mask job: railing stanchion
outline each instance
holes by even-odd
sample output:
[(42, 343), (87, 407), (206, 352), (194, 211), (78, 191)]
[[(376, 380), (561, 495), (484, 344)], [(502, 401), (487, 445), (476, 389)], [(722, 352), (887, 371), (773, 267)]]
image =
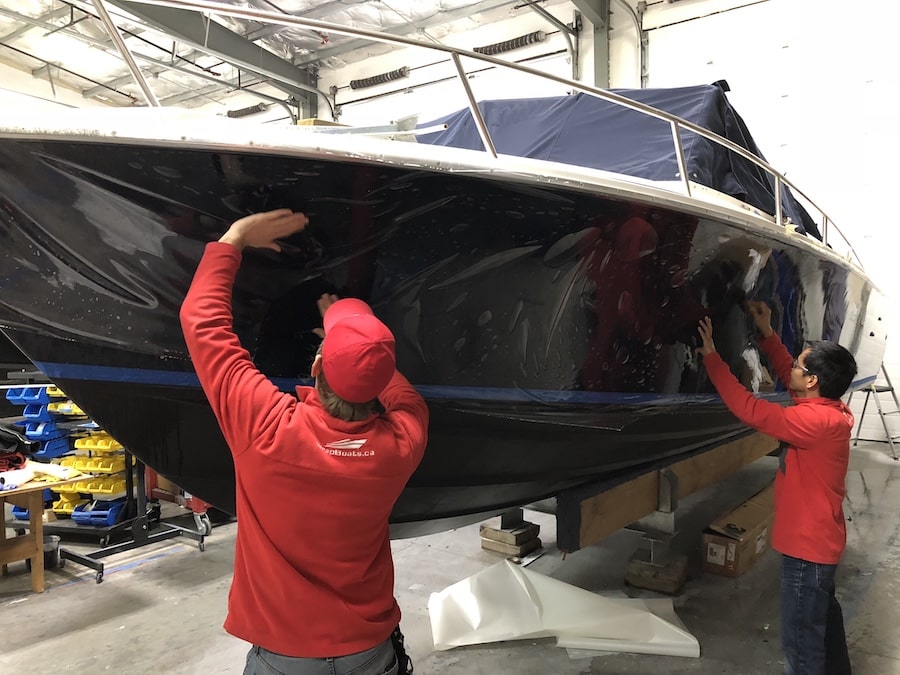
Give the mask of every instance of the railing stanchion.
[(684, 186), (686, 195), (690, 197), (691, 193), (690, 183), (685, 160), (679, 125), (674, 119), (670, 122), (679, 175), (681, 176)]
[(451, 56), (457, 71), (458, 76), (465, 90), (469, 105), (470, 110), (482, 141), (486, 150), (491, 153), (493, 157), (497, 158), (497, 152), (489, 133), (485, 122), (468, 81), (466, 72), (462, 65), (460, 55), (454, 51)]
[(775, 174), (774, 176), (775, 206), (775, 222), (776, 226), (783, 226), (786, 230), (790, 232), (790, 228), (788, 223), (784, 219), (782, 199), (782, 183), (779, 175)]

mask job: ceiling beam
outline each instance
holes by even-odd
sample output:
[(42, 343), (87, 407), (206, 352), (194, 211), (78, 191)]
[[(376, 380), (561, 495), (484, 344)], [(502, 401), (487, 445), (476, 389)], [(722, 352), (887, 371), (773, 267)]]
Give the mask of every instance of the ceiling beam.
[(35, 19), (38, 23), (23, 22), (21, 26), (1, 37), (0, 42), (8, 43), (17, 39), (42, 24), (46, 24), (70, 13), (72, 7), (63, 5), (63, 6), (39, 16)]
[(609, 0), (570, 0), (582, 14), (586, 18), (592, 23), (595, 28), (600, 27), (608, 28), (609, 22), (609, 17), (610, 11), (609, 4)]
[[(331, 14), (336, 9), (347, 9), (347, 4), (340, 0), (335, 0), (308, 8), (302, 12), (303, 18), (312, 19), (321, 19)], [(255, 41), (268, 37), (284, 29), (284, 26), (267, 24), (255, 30), (248, 32), (245, 36), (247, 39)]]
[[(104, 85), (84, 90), (82, 93), (85, 98), (90, 98), (101, 92), (107, 86), (117, 86), (133, 81), (131, 74), (117, 77), (104, 83)], [(157, 59), (152, 62), (160, 64), (154, 67), (148, 68), (146, 74), (153, 78), (166, 71), (177, 69), (175, 57), (168, 61)], [(215, 73), (209, 68), (195, 63), (191, 60), (197, 57), (210, 56), (192, 48), (184, 54), (177, 56), (178, 62), (183, 62), (194, 66), (207, 73)], [(102, 47), (111, 53), (115, 53), (115, 48), (111, 41), (102, 41)], [(134, 59), (146, 61), (153, 57), (144, 57), (138, 52), (133, 52)], [(163, 49), (161, 51), (171, 54), (175, 54), (174, 49), (170, 53)], [(181, 72), (192, 73), (193, 71), (185, 70)]]
[(234, 32), (194, 11), (134, 3), (127, 0), (106, 0), (116, 6), (170, 36), (177, 41), (218, 57), (246, 70), (271, 79), (273, 86), (301, 99), (309, 99), (314, 107), (319, 93), (310, 84), (310, 78), (307, 72), (256, 45)]
[[(244, 88), (238, 80), (233, 81), (228, 79), (215, 77), (206, 73), (179, 66), (135, 52), (133, 54), (136, 60), (151, 64), (151, 75), (157, 72), (176, 71), (192, 77), (214, 83), (226, 92)], [(65, 27), (60, 32), (74, 38), (113, 54), (118, 54), (110, 41), (98, 39)], [(0, 15), (25, 23), (32, 27), (48, 30), (60, 28), (35, 18), (26, 16), (0, 7)], [(85, 96), (92, 97), (114, 90), (120, 84), (133, 82), (133, 78), (130, 74), (116, 79), (108, 83), (98, 83), (95, 87), (82, 91)], [(48, 68), (46, 60), (31, 57), (44, 62), (41, 66), (30, 71), (34, 77), (41, 77)], [(268, 95), (246, 89), (247, 92), (264, 100), (282, 104), (283, 102)], [(91, 79), (76, 73), (78, 77), (93, 82)], [(117, 91), (117, 92), (134, 100), (130, 95)]]
[[(168, 71), (180, 72), (195, 78), (202, 79), (214, 83), (226, 93), (241, 88), (238, 83), (223, 78), (219, 78), (200, 72), (196, 72), (180, 66), (172, 65), (154, 58), (136, 54), (135, 57), (139, 60), (156, 65), (161, 73)], [(133, 78), (124, 77), (125, 81), (133, 80)]]
[[(36, 18), (25, 15), (0, 7), (0, 15), (22, 23), (22, 27), (39, 28), (48, 31), (63, 33), (92, 45), (113, 53), (118, 54), (111, 42), (106, 42), (83, 34), (73, 29), (54, 25), (44, 20), (45, 16)], [(33, 57), (45, 64), (31, 71), (33, 77), (40, 77), (47, 69), (49, 62), (44, 59)], [(101, 85), (100, 90), (109, 90), (105, 85)], [(92, 80), (79, 75), (84, 79)], [(65, 13), (69, 12), (67, 7)], [(8, 41), (3, 43), (9, 45)]]
[[(54, 84), (52, 72), (50, 66), (56, 67), (57, 72), (64, 72), (75, 77), (85, 80), (96, 85), (102, 84), (98, 81), (80, 73), (64, 67), (60, 64), (52, 63), (41, 57), (8, 44), (0, 44), (1, 47), (17, 53), (44, 64), (42, 67), (31, 72), (42, 71), (46, 71), (51, 88), (55, 94), (56, 85)], [(136, 102), (135, 97), (125, 92), (113, 89), (108, 89), (128, 99), (133, 103)], [(22, 69), (21, 65), (12, 63), (8, 63), (12, 68)], [(75, 88), (70, 85), (60, 83), (69, 88)]]
[[(82, 94), (84, 98), (90, 98), (102, 92), (106, 87), (117, 87), (124, 84), (129, 84), (134, 82), (134, 78), (130, 73), (107, 81), (103, 85), (83, 90)], [(145, 76), (149, 76), (151, 79), (165, 71), (165, 68), (156, 66), (148, 69), (144, 73)], [(140, 60), (139, 56), (135, 55), (136, 59)], [(114, 48), (110, 43), (110, 49)]]
[(165, 106), (173, 106), (197, 97), (209, 97), (209, 95), (221, 90), (221, 87), (217, 85), (212, 85), (199, 89), (192, 89), (161, 99), (160, 103)]
[[(250, 89), (247, 87), (263, 84), (272, 84), (264, 77), (262, 82), (254, 81), (247, 83), (242, 83), (239, 78), (235, 80), (220, 79), (208, 74), (191, 70), (187, 68), (172, 65), (143, 55), (135, 54), (136, 59), (160, 66), (163, 70), (180, 72), (192, 77), (208, 81), (214, 84), (225, 93), (240, 90), (269, 102), (285, 106), (287, 102), (267, 94)], [(198, 91), (192, 89), (192, 94)], [(166, 99), (162, 102), (165, 103), (170, 99)]]
[(609, 63), (610, 59), (609, 44), (610, 20), (610, 0), (571, 0), (584, 17), (588, 19), (593, 27), (590, 37), (593, 43), (593, 69), (594, 77), (593, 86), (606, 89), (610, 86)]
[[(413, 23), (404, 24), (384, 29), (380, 29), (379, 32), (400, 36), (423, 31), (432, 26), (439, 25), (466, 18), (474, 14), (490, 11), (511, 5), (510, 0), (491, 0), (491, 1), (451, 10), (439, 12), (432, 16)], [(295, 59), (295, 63), (299, 66), (307, 65), (360, 48), (373, 44), (370, 40), (362, 39), (353, 39), (325, 49), (315, 51), (310, 54)], [(304, 13), (303, 17), (307, 18)]]

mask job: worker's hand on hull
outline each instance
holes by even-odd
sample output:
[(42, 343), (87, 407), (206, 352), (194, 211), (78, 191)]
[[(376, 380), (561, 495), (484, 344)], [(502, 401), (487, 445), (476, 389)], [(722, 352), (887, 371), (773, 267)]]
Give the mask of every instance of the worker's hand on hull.
[(704, 356), (713, 353), (716, 351), (712, 336), (712, 321), (709, 317), (705, 317), (699, 321), (698, 332), (701, 339), (701, 346), (695, 351)]
[(219, 241), (230, 244), (241, 250), (246, 247), (265, 248), (280, 252), (282, 248), (276, 240), (301, 231), (308, 225), (308, 219), (304, 213), (293, 212), (289, 209), (280, 209), (272, 211), (253, 214), (240, 219), (233, 223)]
[(771, 326), (771, 309), (764, 301), (748, 301), (746, 306), (748, 312), (751, 316), (760, 332), (764, 338), (770, 337), (774, 332)]
[[(326, 293), (321, 296), (317, 302), (317, 306), (319, 310), (320, 314), (323, 319), (328, 308), (340, 298), (337, 294)], [(313, 328), (313, 332), (319, 337), (324, 339), (325, 335), (324, 328)]]

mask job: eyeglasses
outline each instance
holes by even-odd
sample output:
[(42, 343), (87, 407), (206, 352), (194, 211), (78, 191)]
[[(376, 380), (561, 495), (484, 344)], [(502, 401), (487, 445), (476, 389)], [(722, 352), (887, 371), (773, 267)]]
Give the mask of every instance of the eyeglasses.
[(796, 369), (800, 369), (805, 375), (812, 375), (811, 371), (805, 367), (801, 365), (797, 359), (794, 359), (793, 364), (792, 362), (792, 367)]

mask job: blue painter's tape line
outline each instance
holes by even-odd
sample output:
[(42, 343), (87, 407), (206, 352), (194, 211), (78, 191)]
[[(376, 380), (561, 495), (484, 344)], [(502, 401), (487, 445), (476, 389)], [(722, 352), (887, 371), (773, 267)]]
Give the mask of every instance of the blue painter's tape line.
[[(640, 405), (715, 404), (721, 399), (715, 394), (688, 394), (668, 393), (664, 394), (543, 390), (530, 389), (425, 385), (417, 385), (416, 389), (425, 398), (433, 400), (481, 400), (485, 401), (554, 404), (600, 404), (633, 406)], [(51, 379), (68, 379), (190, 388), (200, 388), (199, 381), (195, 373), (184, 372), (56, 363), (36, 363), (37, 367)], [(296, 386), (310, 386), (314, 383), (308, 378), (301, 379), (273, 378), (273, 383), (283, 391), (292, 392)], [(779, 401), (788, 400), (785, 391), (759, 395), (765, 399)], [(852, 390), (867, 386), (876, 380), (876, 376), (856, 380), (852, 385)]]

